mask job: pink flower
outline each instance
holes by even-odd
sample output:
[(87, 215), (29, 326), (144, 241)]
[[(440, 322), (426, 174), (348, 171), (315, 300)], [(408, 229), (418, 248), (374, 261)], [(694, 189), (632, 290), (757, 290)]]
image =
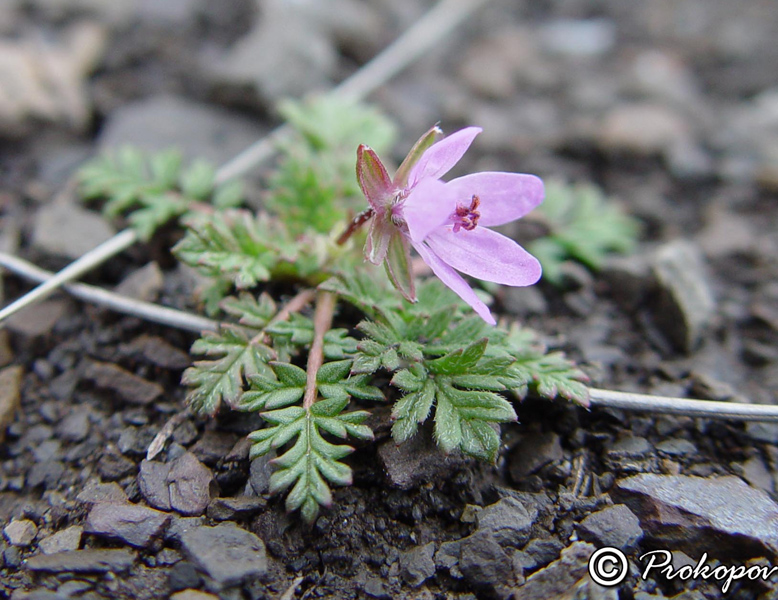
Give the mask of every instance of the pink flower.
[(499, 172), (480, 172), (444, 182), (440, 180), (461, 158), (481, 129), (469, 126), (433, 144), (439, 129), (433, 128), (418, 141), (391, 180), (375, 151), (363, 145), (358, 148), (357, 177), (372, 210), (373, 217), (365, 250), (368, 260), (375, 264), (383, 262), (393, 283), (409, 301), (415, 301), (415, 291), (410, 267), (409, 246), (413, 247), (437, 276), (466, 302), (488, 323), (496, 323), (489, 310), (458, 272), (480, 279), (510, 286), (527, 286), (537, 282), (541, 274), (540, 263), (514, 241), (488, 228), (513, 221), (525, 215), (543, 201), (543, 182), (533, 175)]

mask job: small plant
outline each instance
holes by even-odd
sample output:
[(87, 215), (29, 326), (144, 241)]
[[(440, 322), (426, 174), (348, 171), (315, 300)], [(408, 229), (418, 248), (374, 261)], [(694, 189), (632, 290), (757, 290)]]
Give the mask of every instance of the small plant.
[[(202, 298), (207, 311), (221, 319), (219, 330), (204, 333), (191, 348), (198, 360), (184, 374), (189, 404), (199, 412), (213, 414), (222, 407), (259, 413), (266, 425), (250, 435), (252, 457), (274, 452), (271, 492), (287, 492), (286, 505), (310, 521), (333, 500), (330, 486), (351, 483), (351, 468), (342, 460), (354, 450), (347, 440), (371, 441), (373, 433), (365, 423), (372, 405), (394, 399), (392, 435), (399, 444), (419, 433), (419, 425), (432, 418), (435, 439), (444, 452), (459, 452), (482, 460), (495, 461), (500, 447), (499, 424), (517, 420), (514, 402), (530, 393), (587, 404), (586, 375), (560, 353), (547, 351), (533, 333), (516, 325), (497, 325), (483, 293), (473, 291), (458, 272), (509, 285), (531, 285), (541, 276), (538, 261), (513, 241), (487, 228), (521, 217), (542, 202), (543, 185), (535, 176), (507, 173), (478, 173), (444, 183), (440, 179), (461, 157), (480, 130), (469, 127), (436, 142), (437, 127), (425, 133), (391, 179), (374, 149), (361, 144), (366, 141), (385, 150), (391, 139), (392, 125), (371, 108), (329, 101), (286, 105), (284, 112), (296, 133), (281, 146), (281, 157), (268, 179), (262, 212), (235, 208), (241, 198), (236, 184), (215, 187), (200, 163), (182, 171), (180, 159), (168, 152), (148, 160), (134, 150), (93, 163), (82, 172), (83, 189), (89, 198), (103, 198), (109, 215), (130, 211), (127, 218), (147, 235), (174, 216), (186, 230), (173, 253), (211, 281)], [(409, 255), (412, 246), (440, 279), (416, 281)], [(270, 281), (287, 299), (272, 298), (262, 285)], [(362, 245), (369, 263), (384, 263), (388, 274), (363, 261)], [(353, 151), (359, 147), (355, 177)]]

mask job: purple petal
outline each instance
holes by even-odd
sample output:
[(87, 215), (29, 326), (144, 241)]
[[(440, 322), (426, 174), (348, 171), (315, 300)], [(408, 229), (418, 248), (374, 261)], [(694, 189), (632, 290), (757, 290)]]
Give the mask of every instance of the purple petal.
[(443, 261), (432, 251), (423, 244), (412, 244), (427, 265), (431, 268), (433, 272), (441, 281), (458, 295), (469, 305), (474, 309), (476, 313), (488, 323), (492, 325), (497, 324), (489, 309), (477, 296), (473, 290), (461, 276)]
[(414, 187), (402, 206), (402, 215), (408, 226), (411, 239), (415, 242), (421, 242), (434, 230), (448, 223), (456, 208), (456, 198), (447, 188), (446, 184), (436, 179), (423, 179)]
[(357, 152), (357, 158), (356, 171), (359, 184), (367, 200), (378, 216), (382, 215), (392, 195), (394, 187), (388, 173), (377, 155), (372, 149), (364, 145), (359, 145)]
[(425, 178), (438, 179), (450, 170), (461, 158), (467, 150), (476, 136), (483, 130), (478, 127), (468, 127), (454, 133), (434, 144), (425, 152), (411, 170), (409, 178), (409, 186), (412, 187)]
[(468, 175), (452, 180), (445, 185), (456, 195), (458, 204), (468, 206), (475, 194), (480, 200), (480, 217), (478, 224), (484, 226), (496, 226), (511, 222), (525, 215), (541, 203), (544, 197), (544, 183), (536, 176), (523, 174), (499, 172), (482, 172)]
[(427, 237), (426, 242), (437, 256), (456, 270), (480, 279), (511, 286), (526, 286), (536, 283), (541, 275), (541, 267), (539, 262), (514, 241), (490, 229), (479, 227), (471, 231), (461, 230), (455, 233), (449, 225), (435, 231)]

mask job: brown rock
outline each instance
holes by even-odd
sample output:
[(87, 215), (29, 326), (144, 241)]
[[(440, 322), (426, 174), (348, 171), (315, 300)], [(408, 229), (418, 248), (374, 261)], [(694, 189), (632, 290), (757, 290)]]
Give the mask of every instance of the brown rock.
[(4, 441), (6, 428), (13, 420), (14, 416), (20, 405), (20, 390), (23, 374), (23, 370), (21, 366), (14, 366), (3, 369), (0, 373), (0, 442)]

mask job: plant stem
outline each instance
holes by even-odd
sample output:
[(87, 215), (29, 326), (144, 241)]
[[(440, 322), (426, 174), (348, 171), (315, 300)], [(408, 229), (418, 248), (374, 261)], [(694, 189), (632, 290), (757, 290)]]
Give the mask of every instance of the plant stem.
[(307, 364), (307, 373), (306, 388), (303, 403), (303, 407), (307, 410), (315, 403), (317, 394), (317, 374), (323, 363), (324, 336), (331, 327), (336, 301), (336, 295), (327, 291), (318, 291), (317, 296), (317, 302), (314, 317), (314, 338), (309, 353)]
[[(72, 295), (80, 299), (118, 312), (176, 328), (199, 333), (206, 330), (217, 330), (219, 322), (204, 317), (151, 303), (125, 297), (101, 288), (80, 283), (65, 284), (64, 289)], [(46, 282), (55, 276), (55, 275), (15, 256), (5, 253), (0, 253), (0, 265), (30, 280), (41, 282)]]
[(373, 208), (368, 208), (357, 215), (352, 219), (346, 229), (338, 238), (336, 242), (337, 245), (342, 245), (346, 243), (353, 233), (373, 216), (374, 212)]

